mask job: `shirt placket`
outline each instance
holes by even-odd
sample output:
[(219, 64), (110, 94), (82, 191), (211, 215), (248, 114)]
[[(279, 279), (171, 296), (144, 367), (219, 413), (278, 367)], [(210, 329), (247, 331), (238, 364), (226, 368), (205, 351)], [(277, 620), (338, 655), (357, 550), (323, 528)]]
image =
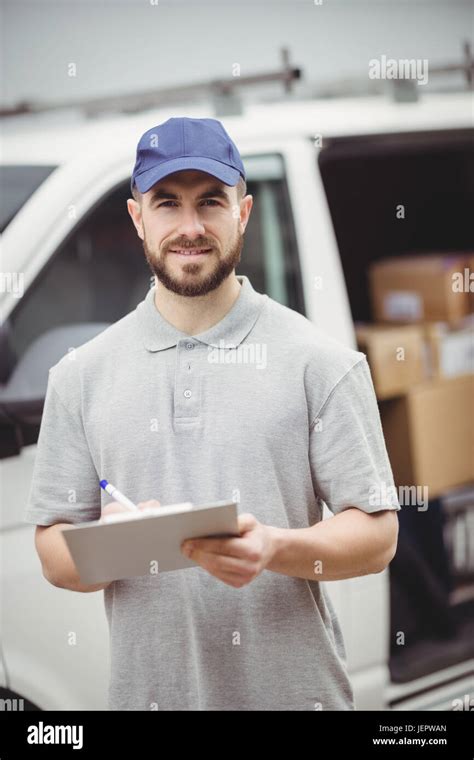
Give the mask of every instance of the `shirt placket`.
[(187, 425), (199, 422), (201, 412), (201, 375), (200, 366), (202, 359), (201, 353), (206, 348), (192, 338), (180, 340), (177, 344), (176, 367), (174, 397), (174, 421), (178, 424), (183, 423)]

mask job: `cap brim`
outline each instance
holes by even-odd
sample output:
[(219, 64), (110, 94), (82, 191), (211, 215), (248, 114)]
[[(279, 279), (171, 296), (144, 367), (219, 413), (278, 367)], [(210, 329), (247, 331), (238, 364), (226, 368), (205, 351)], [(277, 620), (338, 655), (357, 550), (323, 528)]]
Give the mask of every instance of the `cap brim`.
[(235, 186), (238, 182), (241, 176), (239, 171), (225, 164), (210, 158), (200, 157), (186, 156), (167, 161), (140, 174), (135, 176), (135, 182), (138, 189), (141, 193), (146, 193), (159, 181), (169, 175), (178, 171), (187, 170), (195, 170), (202, 171), (215, 177), (226, 185)]

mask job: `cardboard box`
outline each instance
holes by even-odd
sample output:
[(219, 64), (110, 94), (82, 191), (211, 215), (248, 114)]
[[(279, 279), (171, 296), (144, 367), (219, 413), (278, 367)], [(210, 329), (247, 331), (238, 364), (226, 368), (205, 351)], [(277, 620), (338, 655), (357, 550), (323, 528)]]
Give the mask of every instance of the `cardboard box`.
[(452, 329), (448, 323), (427, 323), (424, 328), (427, 344), (427, 357), (430, 367), (430, 375), (434, 378), (453, 377), (474, 372), (474, 315), (469, 315), (463, 322), (463, 326), (457, 329)]
[(413, 387), (405, 396), (398, 399), (385, 401), (380, 404), (381, 419), (396, 486), (427, 486), (430, 500), (435, 498), (448, 489), (474, 481), (474, 375), (464, 375), (455, 378), (436, 380)]
[(366, 353), (371, 372), (375, 390), (378, 399), (386, 399), (404, 394), (412, 385), (425, 381), (429, 377), (427, 373), (425, 337), (423, 328), (418, 325), (388, 326), (362, 323), (356, 323), (355, 330), (359, 349)]
[(469, 270), (470, 302), (470, 312), (474, 314), (474, 253), (469, 260), (469, 267), (468, 265)]
[[(465, 281), (465, 276), (472, 253), (454, 254), (404, 256), (394, 257), (375, 262), (369, 267), (369, 275), (374, 321), (406, 323), (429, 321), (445, 321), (455, 324), (470, 312), (470, 294)], [(462, 290), (458, 290), (462, 284)]]

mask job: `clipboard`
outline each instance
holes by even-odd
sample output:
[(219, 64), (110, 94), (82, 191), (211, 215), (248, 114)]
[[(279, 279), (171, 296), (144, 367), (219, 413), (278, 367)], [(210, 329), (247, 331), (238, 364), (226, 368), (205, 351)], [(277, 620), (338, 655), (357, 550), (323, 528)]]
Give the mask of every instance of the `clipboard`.
[(180, 546), (185, 539), (208, 537), (238, 537), (238, 502), (224, 500), (205, 505), (195, 505), (190, 502), (162, 506), (138, 512), (122, 512), (105, 516), (102, 521), (98, 520), (69, 526), (61, 530), (80, 577), (83, 584), (98, 584), (138, 576), (151, 575), (198, 566), (196, 562), (186, 557), (181, 551)]

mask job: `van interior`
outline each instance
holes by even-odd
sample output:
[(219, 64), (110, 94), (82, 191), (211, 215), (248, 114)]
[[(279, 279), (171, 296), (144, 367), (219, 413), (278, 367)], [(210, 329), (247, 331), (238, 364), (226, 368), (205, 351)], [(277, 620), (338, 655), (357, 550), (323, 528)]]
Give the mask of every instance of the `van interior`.
[[(319, 163), (345, 276), (353, 321), (372, 322), (369, 294), (368, 267), (371, 262), (390, 256), (474, 250), (474, 143), (472, 129), (423, 133), (409, 133), (328, 140), (319, 155)], [(398, 552), (390, 567), (391, 609), (390, 672), (393, 683), (406, 683), (468, 660), (474, 656), (474, 484), (448, 493), (430, 502), (426, 512), (403, 508), (399, 513), (400, 531)], [(403, 206), (402, 217), (395, 212)]]

